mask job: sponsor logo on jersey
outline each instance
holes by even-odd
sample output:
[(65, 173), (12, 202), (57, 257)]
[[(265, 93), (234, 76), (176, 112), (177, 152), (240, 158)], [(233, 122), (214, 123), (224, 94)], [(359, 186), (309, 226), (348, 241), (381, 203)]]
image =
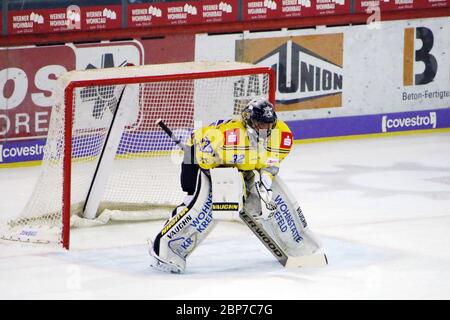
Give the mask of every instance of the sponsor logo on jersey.
[(293, 137), (291, 133), (287, 132), (282, 132), (281, 137), (281, 141), (280, 148), (289, 149), (290, 149), (293, 143)]
[(240, 135), (239, 129), (233, 129), (225, 131), (225, 145), (239, 145)]
[(239, 204), (237, 203), (214, 203), (213, 206), (213, 210), (218, 211), (238, 211), (239, 209)]

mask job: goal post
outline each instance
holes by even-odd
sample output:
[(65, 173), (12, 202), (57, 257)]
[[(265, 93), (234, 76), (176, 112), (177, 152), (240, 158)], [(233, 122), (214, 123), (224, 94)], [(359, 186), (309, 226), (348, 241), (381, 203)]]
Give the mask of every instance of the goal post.
[(68, 250), (70, 244), (70, 228), (80, 219), (97, 219), (104, 209), (129, 212), (130, 221), (137, 218), (144, 210), (149, 219), (161, 217), (156, 212), (169, 212), (181, 201), (183, 196), (179, 183), (179, 165), (173, 159), (173, 152), (178, 149), (171, 140), (156, 124), (157, 119), (163, 119), (184, 142), (195, 127), (207, 125), (214, 121), (238, 116), (247, 103), (255, 97), (264, 96), (275, 102), (275, 87), (274, 72), (271, 68), (259, 67), (251, 64), (231, 62), (190, 62), (158, 65), (136, 66), (68, 72), (58, 79), (55, 91), (56, 102), (53, 108), (40, 178), (24, 210), (8, 222), (8, 226), (0, 231), (1, 239), (35, 242), (60, 243)]

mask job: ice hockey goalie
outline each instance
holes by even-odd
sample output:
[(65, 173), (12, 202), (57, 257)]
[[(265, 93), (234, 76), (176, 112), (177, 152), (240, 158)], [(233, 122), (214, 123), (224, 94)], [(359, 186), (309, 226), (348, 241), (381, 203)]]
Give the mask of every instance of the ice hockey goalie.
[(182, 189), (187, 195), (183, 202), (173, 210), (172, 215), (152, 242), (149, 250), (152, 258), (152, 266), (158, 269), (174, 273), (184, 272), (188, 255), (203, 241), (214, 226), (214, 215), (229, 210), (244, 211), (258, 222), (258, 226), (262, 229), (290, 254), (296, 256), (314, 253), (320, 246), (308, 229), (303, 214), (281, 180), (277, 176), (282, 161), (290, 152), (293, 142), (293, 136), (286, 123), (278, 119), (273, 106), (266, 98), (259, 98), (251, 101), (244, 109), (239, 118), (224, 121), (220, 120), (210, 125), (194, 131), (191, 138), (184, 147), (184, 159), (182, 164), (181, 183)]

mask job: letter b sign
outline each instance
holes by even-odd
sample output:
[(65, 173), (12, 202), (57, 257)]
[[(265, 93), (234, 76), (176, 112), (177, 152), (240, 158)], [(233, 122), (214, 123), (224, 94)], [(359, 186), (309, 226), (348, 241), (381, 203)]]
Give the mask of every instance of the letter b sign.
[[(424, 85), (433, 81), (436, 75), (438, 67), (436, 58), (430, 53), (433, 47), (434, 41), (434, 37), (432, 31), (425, 27), (419, 27), (415, 28), (409, 28), (405, 29), (404, 58), (404, 85)], [(418, 63), (423, 63), (424, 67), (422, 73), (414, 73), (414, 61)], [(422, 41), (422, 46), (418, 49), (415, 48), (415, 39)], [(414, 83), (412, 82), (414, 77)]]

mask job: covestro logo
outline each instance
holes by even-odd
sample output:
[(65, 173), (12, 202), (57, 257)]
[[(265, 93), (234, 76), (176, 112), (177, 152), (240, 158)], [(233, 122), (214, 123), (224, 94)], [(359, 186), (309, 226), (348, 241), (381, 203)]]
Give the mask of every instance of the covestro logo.
[(423, 129), (436, 128), (437, 123), (437, 119), (436, 112), (431, 112), (427, 115), (420, 115), (405, 117), (393, 117), (391, 118), (385, 114), (382, 118), (382, 132), (397, 131), (403, 129)]
[(12, 146), (0, 145), (0, 163), (9, 162), (26, 161), (28, 157), (42, 156), (44, 152), (44, 145), (35, 144), (30, 146)]

